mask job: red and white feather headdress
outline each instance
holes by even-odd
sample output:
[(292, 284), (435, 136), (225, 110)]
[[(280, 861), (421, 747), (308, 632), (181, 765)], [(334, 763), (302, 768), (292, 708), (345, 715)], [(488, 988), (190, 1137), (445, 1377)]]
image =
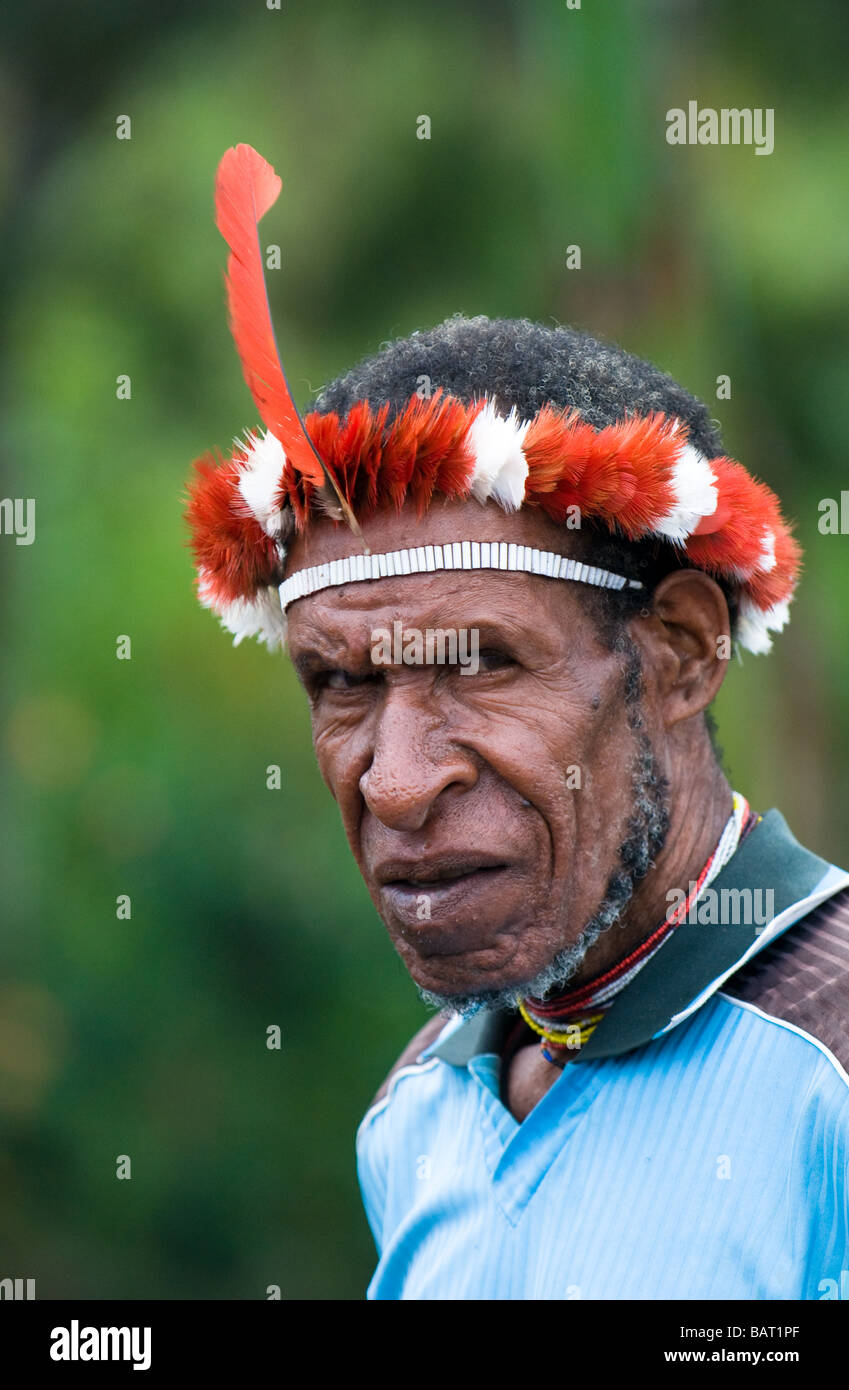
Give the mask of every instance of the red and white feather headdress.
[(575, 514), (631, 541), (655, 537), (677, 546), (689, 564), (730, 582), (740, 595), (736, 638), (748, 651), (765, 652), (787, 621), (801, 554), (771, 490), (728, 456), (708, 458), (689, 442), (685, 424), (661, 413), (632, 417), (597, 431), (574, 410), (543, 406), (531, 421), (500, 413), (487, 396), (468, 405), (438, 390), (426, 401), (415, 394), (390, 423), (387, 404), (374, 411), (367, 400), (357, 402), (345, 417), (317, 412), (300, 419), (275, 345), (257, 225), (279, 195), (281, 182), (274, 170), (252, 147), (242, 144), (226, 152), (216, 173), (216, 223), (230, 249), (226, 282), (230, 324), (246, 380), (266, 430), (248, 433), (228, 460), (208, 454), (195, 462), (186, 515), (197, 567), (199, 600), (214, 611), (239, 643), (245, 636), (258, 636), (271, 647), (286, 645), (286, 605), (298, 597), (335, 584), (442, 568), (519, 569), (619, 588), (630, 580), (553, 555), (506, 545), (423, 546), (385, 556), (358, 555), (284, 578), (287, 542), (318, 512), (346, 518), (353, 529), (380, 508), (411, 503), (422, 517), (434, 497), (473, 498), (512, 511), (527, 505), (539, 507), (558, 523)]

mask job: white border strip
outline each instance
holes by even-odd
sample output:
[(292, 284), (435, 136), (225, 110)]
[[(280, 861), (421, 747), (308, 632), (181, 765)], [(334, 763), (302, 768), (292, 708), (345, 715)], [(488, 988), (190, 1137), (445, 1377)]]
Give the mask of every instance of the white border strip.
[(839, 1060), (822, 1041), (797, 1025), (776, 1015), (768, 1013), (749, 1001), (727, 994), (720, 990), (717, 996), (728, 1003), (752, 1013), (761, 1018), (795, 1034), (813, 1045), (833, 1066), (843, 1081), (849, 1086), (849, 1076)]
[(388, 1106), (393, 1098), (396, 1085), (400, 1080), (408, 1076), (420, 1076), (435, 1069), (438, 1065), (441, 1059), (432, 1057), (420, 1064), (414, 1063), (406, 1065), (392, 1074), (386, 1093), (368, 1109), (357, 1128), (356, 1137), (358, 1138), (364, 1127)]

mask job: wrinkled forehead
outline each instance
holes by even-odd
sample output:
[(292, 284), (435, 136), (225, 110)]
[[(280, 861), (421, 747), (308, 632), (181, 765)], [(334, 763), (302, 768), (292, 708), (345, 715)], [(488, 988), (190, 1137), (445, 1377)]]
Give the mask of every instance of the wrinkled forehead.
[[(589, 641), (586, 621), (576, 591), (584, 586), (553, 582), (535, 574), (488, 569), (456, 570), (389, 575), (372, 581), (337, 584), (295, 600), (287, 607), (288, 645), (295, 663), (307, 647), (334, 651), (367, 646), (375, 629), (400, 624), (422, 630), (448, 627), (474, 631), (481, 642), (502, 639), (521, 645), (531, 659), (553, 663), (566, 648)], [(363, 527), (364, 538), (372, 555), (428, 545), (446, 548), (459, 542), (532, 547), (569, 558), (585, 551), (584, 541), (533, 508), (510, 514), (473, 500), (432, 504), (425, 517), (419, 519), (411, 508), (377, 514)], [(305, 571), (306, 567), (328, 565), (364, 551), (347, 527), (322, 518), (293, 543), (287, 556), (286, 577)]]
[(295, 662), (304, 645), (368, 646), (378, 629), (430, 630), (447, 629), (475, 632), (475, 641), (501, 638), (554, 651), (562, 634), (583, 627), (562, 585), (559, 593), (540, 591), (541, 580), (527, 574), (464, 575), (460, 577), (446, 573), (400, 576), (336, 587), (299, 599), (288, 608), (288, 649)]

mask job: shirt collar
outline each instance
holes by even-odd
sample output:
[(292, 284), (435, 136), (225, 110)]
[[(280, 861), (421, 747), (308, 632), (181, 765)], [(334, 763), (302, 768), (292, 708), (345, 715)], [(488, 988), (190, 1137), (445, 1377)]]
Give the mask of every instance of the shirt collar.
[[(669, 1029), (710, 996), (741, 962), (775, 937), (770, 928), (786, 915), (781, 930), (795, 919), (790, 910), (810, 897), (834, 867), (796, 842), (779, 810), (773, 808), (761, 818), (711, 884), (712, 890), (772, 890), (774, 912), (770, 923), (704, 925), (684, 920), (613, 1003), (574, 1062), (586, 1061), (615, 1056), (632, 1050)], [(484, 1010), (456, 1026), (442, 1041), (430, 1046), (423, 1055), (461, 1066), (482, 1053), (499, 1053), (518, 1016), (513, 1012)], [(840, 874), (830, 893), (838, 890), (849, 878)]]

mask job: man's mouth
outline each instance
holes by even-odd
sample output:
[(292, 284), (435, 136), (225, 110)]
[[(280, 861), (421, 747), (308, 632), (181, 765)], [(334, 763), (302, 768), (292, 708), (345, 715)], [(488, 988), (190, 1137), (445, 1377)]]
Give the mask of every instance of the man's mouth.
[(433, 878), (415, 878), (397, 881), (402, 886), (408, 886), (423, 889), (437, 889), (463, 878), (468, 878), (472, 876), (491, 873), (505, 866), (493, 866), (481, 867), (447, 873)]
[(432, 889), (441, 889), (460, 880), (482, 875), (488, 875), (508, 867), (504, 860), (496, 856), (478, 853), (452, 853), (406, 860), (399, 859), (383, 861), (376, 866), (375, 876), (382, 889), (417, 890), (422, 893)]
[(508, 880), (510, 864), (499, 856), (475, 852), (459, 853), (455, 851), (443, 855), (381, 862), (376, 871), (384, 918), (393, 920), (404, 939), (419, 953), (426, 955), (461, 954), (482, 946), (493, 922), (499, 918), (502, 887)]

